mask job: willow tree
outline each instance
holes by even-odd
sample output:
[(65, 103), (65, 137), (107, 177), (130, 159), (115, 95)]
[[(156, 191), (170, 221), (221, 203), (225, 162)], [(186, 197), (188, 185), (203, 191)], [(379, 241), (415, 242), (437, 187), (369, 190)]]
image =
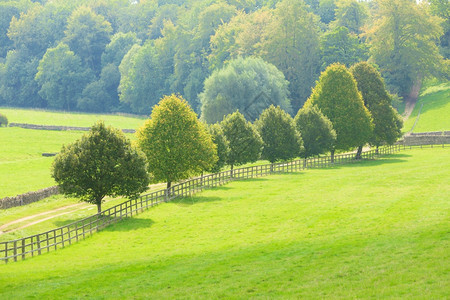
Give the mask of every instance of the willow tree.
[(367, 143), (372, 133), (373, 126), (370, 113), (365, 106), (360, 92), (358, 91), (355, 79), (346, 67), (341, 64), (332, 64), (322, 73), (317, 84), (314, 88), (310, 97), (305, 104), (305, 107), (316, 105), (321, 111), (332, 123), (337, 135), (335, 146), (331, 151), (333, 159), (335, 149), (343, 150), (347, 150)]
[(373, 13), (373, 21), (365, 30), (364, 35), (367, 39), (372, 57), (380, 68), (389, 85), (402, 96), (408, 96), (413, 85), (426, 76), (439, 75), (445, 65), (436, 43), (443, 33), (441, 25), (442, 19), (429, 13), (427, 1), (416, 2), (409, 0), (378, 0)]
[(150, 117), (137, 132), (137, 140), (139, 146), (143, 150), (147, 157), (149, 165), (148, 169), (155, 182), (159, 182), (163, 181), (167, 182), (167, 188), (171, 187), (172, 182), (188, 178), (214, 166), (217, 159), (217, 148), (207, 130), (206, 125), (200, 122), (195, 113), (184, 99), (176, 95), (165, 96), (153, 109)]

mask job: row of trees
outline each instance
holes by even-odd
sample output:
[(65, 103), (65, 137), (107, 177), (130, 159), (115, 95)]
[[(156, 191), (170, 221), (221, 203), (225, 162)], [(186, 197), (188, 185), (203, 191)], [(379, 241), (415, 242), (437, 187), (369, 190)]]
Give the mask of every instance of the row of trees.
[(225, 164), (231, 166), (231, 174), (234, 167), (263, 158), (271, 162), (291, 160), (300, 156), (305, 158), (328, 151), (345, 150), (359, 146), (359, 156), (363, 145), (368, 143), (372, 145), (391, 144), (400, 136), (401, 119), (390, 104), (391, 99), (385, 88), (380, 73), (366, 61), (354, 65), (349, 71), (343, 64), (333, 64), (324, 71), (306, 104), (293, 118), (279, 106), (270, 105), (252, 125), (238, 110), (224, 117), (222, 121), (209, 126), (199, 120), (196, 114), (182, 97), (174, 95), (164, 97), (153, 109), (151, 116), (137, 132), (137, 146), (132, 146), (122, 133), (111, 128), (106, 128), (103, 123), (96, 124), (87, 136), (62, 150), (55, 160), (53, 166), (53, 176), (64, 193), (76, 195), (89, 202), (97, 204), (100, 213), (102, 199), (107, 195), (123, 195), (132, 197), (145, 190), (149, 182), (148, 171), (155, 182), (167, 182), (167, 189), (174, 182), (205, 172), (219, 172)]
[[(251, 66), (233, 72), (229, 69), (239, 69), (240, 58), (259, 57), (270, 65), (260, 63), (251, 70), (265, 78), (249, 75), (247, 80), (260, 80), (254, 91), (240, 94), (240, 99), (250, 99), (253, 103), (249, 109), (239, 103), (238, 107), (248, 120), (254, 121), (261, 112), (255, 113), (252, 108), (260, 106), (267, 108), (270, 104), (279, 105), (292, 115), (303, 106), (321, 72), (332, 63), (339, 62), (349, 67), (357, 62), (369, 59), (378, 64), (390, 90), (402, 96), (408, 96), (411, 86), (426, 76), (448, 76), (449, 30), (449, 2), (440, 0), (419, 1), (403, 0), (376, 0), (372, 1), (338, 0), (151, 0), (144, 1), (112, 0), (92, 1), (86, 0), (64, 1), (1, 0), (0, 5), (0, 105), (91, 111), (122, 111), (147, 114), (163, 95), (175, 93), (182, 95), (196, 112), (207, 116), (210, 112), (223, 111), (221, 118), (210, 118), (211, 122), (220, 120), (229, 112), (228, 107), (236, 104), (237, 93), (230, 89), (223, 91), (213, 85), (211, 77), (220, 78), (226, 82)], [(279, 103), (267, 103), (266, 99), (282, 98)], [(277, 81), (278, 87), (276, 91), (268, 84)], [(209, 105), (213, 101), (220, 102), (220, 106)], [(281, 73), (286, 81), (279, 79)]]

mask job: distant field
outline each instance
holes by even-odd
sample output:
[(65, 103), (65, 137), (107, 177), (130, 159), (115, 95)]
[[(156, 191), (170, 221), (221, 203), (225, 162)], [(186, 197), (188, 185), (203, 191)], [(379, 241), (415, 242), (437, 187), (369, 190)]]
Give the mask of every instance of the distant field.
[(409, 119), (404, 123), (404, 132), (410, 131), (417, 117), (420, 107), (423, 105), (419, 119), (413, 131), (414, 132), (420, 132), (439, 131), (450, 130), (450, 82), (425, 86), (422, 90), (414, 109)]
[(435, 148), (402, 152), (382, 159), (331, 168), (230, 183), (222, 187), (205, 191), (194, 197), (163, 204), (137, 216), (114, 225), (81, 242), (61, 250), (15, 263), (0, 266), (0, 299), (97, 298), (207, 299), (292, 298), (317, 299), (344, 298), (446, 299), (449, 295), (450, 241), (449, 222), (450, 196), (450, 149)]
[(97, 120), (103, 120), (108, 125), (124, 129), (136, 129), (144, 123), (146, 117), (133, 117), (114, 115), (107, 115), (97, 114), (57, 112), (27, 109), (5, 108), (0, 108), (0, 112), (7, 116), (10, 123), (24, 123), (42, 125), (76, 126), (79, 127), (91, 127)]
[(50, 167), (54, 158), (52, 157), (43, 157), (41, 153), (48, 152), (59, 152), (63, 144), (69, 144), (82, 136), (83, 132), (73, 131), (56, 131), (30, 130), (10, 127), (12, 128), (0, 128), (0, 167), (0, 198), (28, 192), (55, 185), (55, 183), (50, 175)]

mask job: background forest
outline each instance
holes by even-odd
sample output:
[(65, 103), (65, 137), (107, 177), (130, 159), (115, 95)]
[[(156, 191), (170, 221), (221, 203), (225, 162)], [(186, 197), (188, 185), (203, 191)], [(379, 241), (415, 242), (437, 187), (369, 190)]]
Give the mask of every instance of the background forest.
[(343, 0), (146, 0), (81, 0), (63, 1), (0, 0), (0, 106), (44, 108), (71, 111), (102, 112), (123, 112), (149, 115), (153, 106), (165, 95), (176, 93), (182, 95), (196, 112), (209, 114), (209, 123), (218, 121), (233, 108), (245, 107), (247, 120), (259, 116), (251, 110), (260, 111), (272, 104), (278, 105), (293, 115), (303, 106), (321, 72), (330, 64), (339, 62), (349, 67), (357, 62), (366, 60), (378, 66), (390, 92), (405, 100), (425, 77), (449, 78), (450, 5), (448, 0), (413, 1), (409, 0), (383, 0), (365, 1)]

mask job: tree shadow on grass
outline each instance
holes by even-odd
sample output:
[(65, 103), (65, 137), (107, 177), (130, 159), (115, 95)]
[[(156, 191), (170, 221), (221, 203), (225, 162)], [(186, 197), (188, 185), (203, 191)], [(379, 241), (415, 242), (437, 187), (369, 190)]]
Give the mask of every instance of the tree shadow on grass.
[(117, 222), (122, 225), (116, 226), (108, 226), (104, 229), (102, 230), (107, 231), (112, 231), (110, 232), (119, 231), (130, 231), (140, 229), (149, 228), (155, 223), (153, 220), (149, 219), (142, 218), (136, 217), (132, 216), (134, 217), (129, 217), (125, 218), (121, 221)]
[[(141, 228), (147, 228), (151, 226), (155, 222), (149, 219), (144, 219), (136, 217), (134, 216), (123, 217), (121, 220), (117, 218), (109, 217), (103, 217), (99, 223), (102, 223), (108, 219), (112, 222), (102, 229), (103, 230), (120, 231), (124, 231), (133, 230)], [(55, 222), (56, 226), (61, 227), (81, 220), (85, 218), (81, 218), (77, 219), (74, 219), (58, 221)], [(119, 222), (121, 223), (126, 220), (126, 226), (120, 226), (116, 228), (118, 226), (111, 226)], [(92, 223), (92, 227), (95, 227), (97, 223), (96, 223), (93, 218)], [(82, 227), (81, 222), (77, 227)], [(89, 228), (89, 225), (86, 225), (86, 228)]]

